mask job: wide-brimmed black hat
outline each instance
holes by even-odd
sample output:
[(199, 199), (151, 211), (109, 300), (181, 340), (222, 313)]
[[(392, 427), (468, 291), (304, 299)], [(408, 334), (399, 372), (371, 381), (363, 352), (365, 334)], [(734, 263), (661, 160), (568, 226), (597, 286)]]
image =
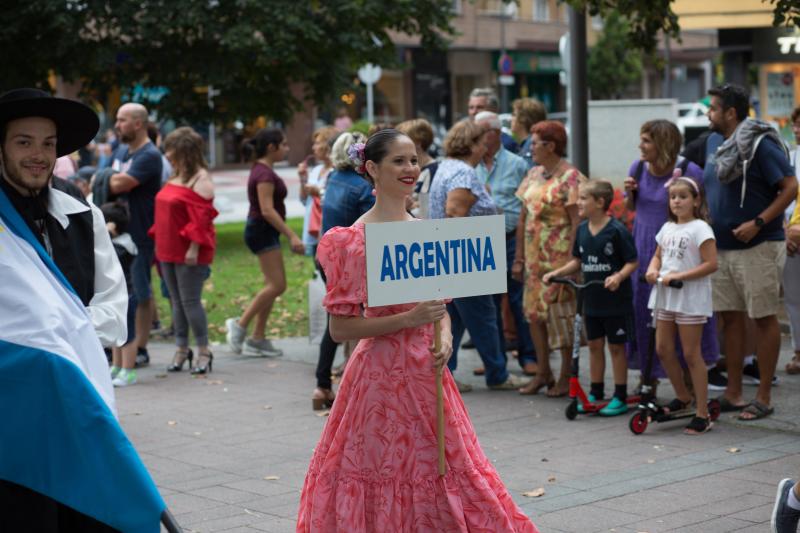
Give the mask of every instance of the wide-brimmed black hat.
[(56, 152), (59, 157), (70, 154), (89, 143), (97, 134), (99, 127), (99, 120), (96, 113), (89, 107), (79, 102), (68, 99), (55, 97), (44, 91), (32, 88), (23, 88), (9, 91), (0, 96), (0, 127), (15, 119), (30, 117), (44, 117), (54, 121), (57, 128), (57, 139)]

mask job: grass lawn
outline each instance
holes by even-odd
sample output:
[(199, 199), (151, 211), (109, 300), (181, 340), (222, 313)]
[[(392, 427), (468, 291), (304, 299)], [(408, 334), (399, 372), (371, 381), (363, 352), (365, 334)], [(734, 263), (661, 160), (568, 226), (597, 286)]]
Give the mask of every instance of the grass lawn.
[[(264, 280), (256, 258), (245, 245), (243, 240), (244, 222), (217, 225), (217, 249), (210, 278), (204, 283), (203, 302), (208, 315), (210, 340), (225, 342), (225, 318), (239, 316), (255, 294), (264, 286)], [(280, 237), (287, 278), (287, 291), (276, 300), (267, 324), (267, 336), (274, 338), (304, 336), (308, 334), (307, 284), (314, 272), (313, 260), (309, 257), (292, 254), (289, 248), (287, 239)], [(162, 324), (170, 324), (171, 320), (168, 301), (161, 296), (158, 277), (154, 275), (154, 292), (157, 296), (157, 303)], [(292, 218), (286, 222), (299, 236), (302, 231), (302, 218)]]

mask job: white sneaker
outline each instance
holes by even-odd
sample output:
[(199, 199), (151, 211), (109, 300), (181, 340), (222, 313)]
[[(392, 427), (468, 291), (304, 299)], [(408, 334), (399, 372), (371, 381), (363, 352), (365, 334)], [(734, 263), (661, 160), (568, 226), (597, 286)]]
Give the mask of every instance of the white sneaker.
[(244, 341), (244, 354), (265, 357), (279, 357), (283, 355), (283, 351), (274, 347), (270, 339), (255, 340), (251, 338), (249, 338)]
[(112, 381), (112, 385), (116, 387), (124, 387), (135, 384), (137, 381), (137, 375), (135, 370), (129, 370), (124, 368), (119, 371), (116, 377)]
[(117, 376), (121, 369), (120, 367), (115, 366), (111, 366), (110, 369), (110, 376), (112, 380)]
[(225, 321), (225, 325), (227, 330), (226, 339), (229, 347), (235, 354), (242, 354), (242, 345), (247, 331), (238, 324), (239, 317), (234, 318), (230, 318)]

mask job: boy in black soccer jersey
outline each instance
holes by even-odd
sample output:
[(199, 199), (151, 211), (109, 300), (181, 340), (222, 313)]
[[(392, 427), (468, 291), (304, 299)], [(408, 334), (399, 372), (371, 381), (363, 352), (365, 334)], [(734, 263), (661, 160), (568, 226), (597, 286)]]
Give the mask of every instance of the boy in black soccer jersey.
[(590, 372), (591, 386), (589, 398), (591, 402), (602, 400), (604, 395), (605, 353), (604, 340), (608, 340), (611, 357), (615, 389), (613, 398), (599, 413), (605, 416), (615, 416), (627, 412), (627, 365), (625, 345), (632, 331), (633, 300), (632, 285), (629, 277), (638, 265), (636, 248), (632, 236), (624, 225), (607, 214), (614, 193), (612, 184), (603, 180), (590, 180), (580, 187), (578, 205), (579, 215), (586, 219), (578, 225), (573, 251), (573, 259), (562, 267), (544, 275), (543, 282), (548, 283), (552, 277), (570, 275), (582, 270), (584, 281), (603, 279), (605, 289), (587, 287), (583, 300), (586, 334), (590, 352)]

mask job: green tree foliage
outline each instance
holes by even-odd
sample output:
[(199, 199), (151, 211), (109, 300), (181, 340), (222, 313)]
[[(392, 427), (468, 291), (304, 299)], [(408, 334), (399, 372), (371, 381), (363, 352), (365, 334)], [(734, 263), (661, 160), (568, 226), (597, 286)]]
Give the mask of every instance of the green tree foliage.
[[(322, 103), (352, 81), (352, 73), (366, 61), (390, 67), (398, 61), (390, 36), (391, 31), (420, 36), (422, 47), (442, 47), (451, 33), (452, 4), (451, 0), (204, 0), (7, 0), (4, 12), (8, 14), (0, 34), (1, 89), (33, 85), (45, 87), (51, 70), (68, 80), (82, 80), (85, 92), (103, 92), (114, 86), (125, 89), (140, 83), (146, 86), (166, 86), (171, 92), (157, 106), (161, 114), (191, 119), (204, 119), (209, 113), (206, 96), (196, 88), (211, 85), (221, 93), (215, 100), (217, 116), (249, 118), (262, 115), (286, 120), (304, 97)], [(291, 92), (299, 84), (306, 93)]]
[(654, 51), (657, 45), (659, 32), (664, 32), (674, 38), (679, 38), (680, 30), (677, 16), (672, 10), (671, 6), (672, 0), (564, 0), (578, 11), (586, 11), (590, 17), (599, 16), (606, 19), (616, 12), (626, 18), (628, 27), (628, 42), (635, 48), (648, 52)]
[(773, 23), (775, 26), (784, 25), (789, 25), (800, 26), (800, 1), (796, 0), (762, 0), (763, 3), (768, 3), (775, 6), (774, 9), (774, 19)]
[[(655, 51), (660, 31), (680, 41), (680, 31), (679, 20), (671, 6), (672, 0), (562, 0), (579, 11), (586, 11), (591, 16), (599, 15), (605, 18), (615, 11), (627, 18), (629, 25), (629, 31), (628, 36), (630, 44), (634, 47), (649, 53)], [(791, 24), (800, 27), (800, 0), (762, 0), (762, 3), (768, 3), (774, 7), (774, 25)]]
[(624, 89), (641, 78), (642, 68), (641, 53), (636, 50), (631, 50), (628, 44), (627, 34), (630, 30), (627, 21), (613, 10), (604, 20), (603, 32), (595, 45), (589, 52), (587, 63), (587, 75), (592, 99), (613, 99), (620, 98)]

